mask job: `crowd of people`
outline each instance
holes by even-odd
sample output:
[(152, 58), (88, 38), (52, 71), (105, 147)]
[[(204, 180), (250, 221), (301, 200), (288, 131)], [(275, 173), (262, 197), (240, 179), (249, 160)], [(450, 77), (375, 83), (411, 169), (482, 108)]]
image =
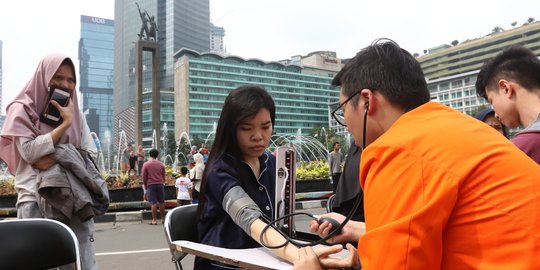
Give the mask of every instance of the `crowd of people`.
[[(272, 253), (294, 265), (295, 269), (326, 269), (347, 268), (382, 269), (540, 269), (540, 263), (540, 139), (540, 60), (527, 48), (518, 45), (506, 48), (481, 68), (476, 83), (476, 92), (491, 105), (472, 117), (430, 100), (430, 94), (420, 65), (412, 55), (390, 39), (379, 39), (350, 59), (333, 79), (332, 84), (339, 87), (339, 107), (331, 113), (336, 121), (347, 128), (354, 141), (346, 155), (342, 155), (339, 142), (335, 142), (329, 157), (335, 199), (329, 213), (322, 216), (341, 223), (350, 217), (339, 233), (333, 234), (327, 242), (338, 245), (316, 249), (294, 245), (276, 228), (263, 229), (275, 218), (276, 157), (266, 151), (276, 123), (276, 106), (270, 94), (259, 85), (240, 86), (229, 93), (224, 102), (211, 151), (204, 144), (192, 147), (176, 181), (178, 206), (197, 203), (199, 243), (233, 249), (260, 247), (263, 241)], [(72, 60), (65, 55), (53, 54), (43, 58), (29, 82), (7, 107), (6, 119), (0, 138), (0, 156), (16, 179), (18, 218), (52, 218), (61, 220), (74, 230), (80, 243), (83, 269), (97, 269), (93, 239), (93, 217), (102, 215), (108, 208), (108, 191), (92, 160), (97, 153), (87, 123), (78, 106), (75, 70)], [(165, 167), (156, 149), (148, 150), (148, 157), (140, 144), (135, 151), (130, 143), (121, 154), (121, 172), (141, 176), (145, 193), (152, 210), (152, 225), (158, 224), (158, 208), (162, 224), (165, 216), (164, 203)], [(78, 194), (69, 205), (79, 205), (79, 201), (89, 197), (90, 208), (52, 211), (60, 198), (44, 191), (51, 187), (51, 174), (55, 179), (69, 182), (88, 178), (90, 183), (70, 189)], [(322, 237), (327, 237), (336, 224), (318, 219), (310, 222), (310, 231)], [(233, 269), (230, 265), (197, 256), (194, 269)], [(64, 106), (49, 98), (57, 88), (68, 92), (71, 100)], [(58, 120), (42, 121), (52, 107), (58, 111)], [(349, 255), (343, 257), (330, 256), (342, 250), (344, 243)], [(524, 128), (510, 139), (509, 129)]]

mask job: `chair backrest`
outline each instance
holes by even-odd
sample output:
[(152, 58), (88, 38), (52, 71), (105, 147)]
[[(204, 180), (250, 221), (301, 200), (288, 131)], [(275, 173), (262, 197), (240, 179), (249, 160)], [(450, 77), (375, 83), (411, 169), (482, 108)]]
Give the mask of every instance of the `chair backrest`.
[(191, 205), (180, 206), (168, 211), (167, 215), (165, 219), (165, 230), (170, 242), (178, 240), (186, 240), (194, 242), (198, 242), (197, 223), (197, 210), (198, 204), (189, 204)]
[(164, 228), (167, 242), (172, 255), (172, 261), (175, 265), (177, 269), (183, 269), (183, 268), (180, 262), (187, 254), (177, 250), (175, 245), (171, 242), (179, 240), (185, 240), (193, 242), (198, 242), (197, 219), (197, 210), (198, 204), (192, 204), (190, 205), (179, 206), (171, 210), (169, 210), (165, 218)]
[(0, 221), (0, 269), (47, 269), (65, 265), (75, 263), (77, 269), (81, 269), (80, 262), (78, 241), (72, 230), (64, 224), (55, 220), (47, 219), (31, 218), (33, 219), (20, 219), (4, 220)]

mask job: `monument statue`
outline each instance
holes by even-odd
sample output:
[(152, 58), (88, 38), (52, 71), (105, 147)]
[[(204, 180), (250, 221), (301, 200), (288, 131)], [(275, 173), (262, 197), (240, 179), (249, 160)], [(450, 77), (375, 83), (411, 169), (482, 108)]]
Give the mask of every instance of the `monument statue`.
[(136, 3), (141, 18), (142, 24), (141, 23), (140, 33), (138, 34), (140, 41), (141, 39), (148, 40), (152, 40), (156, 41), (157, 39), (157, 25), (155, 21), (155, 17), (154, 16), (150, 16), (148, 12), (145, 10), (143, 11), (142, 12), (138, 3)]
[(145, 11), (146, 14), (148, 19), (149, 27), (147, 33), (147, 35), (148, 39), (152, 40), (157, 40), (156, 36), (157, 32), (157, 25), (155, 21), (155, 17), (148, 14), (149, 13)]

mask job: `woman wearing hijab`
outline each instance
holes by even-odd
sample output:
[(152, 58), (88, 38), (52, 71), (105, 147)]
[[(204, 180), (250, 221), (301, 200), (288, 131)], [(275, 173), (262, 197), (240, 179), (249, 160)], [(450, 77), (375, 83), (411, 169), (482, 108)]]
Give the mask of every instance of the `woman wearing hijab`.
[(201, 181), (205, 167), (203, 154), (199, 153), (195, 153), (193, 156), (194, 161), (194, 167), (190, 170), (190, 175), (193, 185), (194, 188), (192, 192), (193, 201), (194, 203), (198, 203), (199, 192), (200, 190)]
[(506, 137), (508, 137), (507, 133), (507, 129), (502, 123), (495, 115), (495, 111), (491, 108), (485, 108), (477, 113), (474, 117), (479, 120), (482, 121), (490, 126), (502, 134)]
[[(51, 168), (58, 162), (53, 157), (55, 150), (55, 146), (62, 144), (72, 144), (76, 149), (84, 150), (95, 158), (97, 151), (84, 117), (79, 109), (76, 88), (75, 68), (71, 59), (62, 54), (52, 54), (45, 57), (39, 64), (33, 76), (22, 90), (7, 107), (6, 119), (1, 133), (0, 144), (0, 157), (8, 166), (10, 173), (16, 176), (15, 187), (18, 194), (17, 209), (18, 218), (43, 218), (45, 211), (38, 206), (38, 180), (40, 173)], [(92, 218), (85, 221), (78, 218), (72, 218), (65, 223), (75, 232), (79, 241), (83, 269), (97, 269), (93, 240), (94, 223)], [(64, 108), (56, 102), (51, 100), (51, 105), (57, 109), (63, 119), (59, 125), (52, 126), (40, 121), (40, 116), (47, 104), (48, 91), (52, 85), (70, 91), (70, 100)]]

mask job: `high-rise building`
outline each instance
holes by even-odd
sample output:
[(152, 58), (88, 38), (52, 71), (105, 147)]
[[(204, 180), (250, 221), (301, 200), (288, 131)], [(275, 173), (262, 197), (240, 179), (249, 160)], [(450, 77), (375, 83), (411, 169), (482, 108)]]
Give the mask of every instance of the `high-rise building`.
[(224, 45), (224, 41), (225, 31), (223, 27), (215, 26), (215, 25), (211, 23), (210, 26), (210, 51), (216, 53), (220, 53), (224, 54), (226, 53)]
[(533, 22), (513, 29), (497, 33), (493, 33), (483, 37), (466, 41), (460, 44), (453, 46), (446, 45), (437, 47), (429, 50), (430, 52), (417, 58), (420, 63), (427, 81), (432, 100), (435, 100), (439, 102), (468, 114), (476, 112), (479, 106), (483, 105), (487, 106), (487, 102), (482, 98), (477, 97), (475, 85), (477, 75), (484, 63), (499, 53), (505, 48), (512, 45), (522, 45), (530, 49), (538, 56), (540, 56), (540, 22)]
[(102, 141), (107, 135), (110, 143), (113, 124), (112, 100), (113, 94), (114, 43), (114, 21), (102, 18), (81, 15), (81, 37), (79, 43), (79, 69), (80, 75), (78, 79), (79, 89), (82, 95), (82, 108), (85, 115), (91, 132), (95, 132)]
[[(159, 68), (160, 74), (159, 82), (160, 88), (160, 118), (161, 126), (167, 125), (171, 131), (174, 126), (174, 107), (173, 80), (174, 52), (182, 48), (188, 48), (200, 51), (210, 51), (210, 23), (209, 0), (150, 0), (146, 1), (130, 0), (115, 0), (115, 46), (114, 103), (115, 126), (118, 131), (124, 130), (128, 141), (134, 141), (134, 137), (135, 75), (135, 44), (139, 39), (142, 23), (141, 17), (146, 10), (149, 16), (154, 16), (157, 23), (157, 30), (156, 39), (159, 45), (160, 64)], [(143, 64), (142, 129), (143, 143), (146, 148), (150, 146), (150, 142), (153, 138), (153, 131), (151, 125), (151, 95), (152, 91), (151, 76), (152, 65), (150, 52), (143, 52)]]
[(294, 64), (285, 64), (277, 62), (266, 62), (256, 59), (246, 59), (236, 56), (225, 56), (214, 53), (201, 53), (187, 49), (181, 49), (175, 55), (175, 88), (176, 126), (178, 133), (185, 132), (194, 138), (205, 139), (214, 130), (219, 118), (224, 100), (230, 91), (242, 85), (253, 84), (261, 86), (270, 93), (276, 104), (276, 124), (274, 128), (276, 134), (284, 135), (307, 134), (313, 129), (324, 127), (328, 128), (329, 122), (328, 104), (338, 101), (338, 89), (330, 85), (333, 76), (304, 73), (302, 66)]

